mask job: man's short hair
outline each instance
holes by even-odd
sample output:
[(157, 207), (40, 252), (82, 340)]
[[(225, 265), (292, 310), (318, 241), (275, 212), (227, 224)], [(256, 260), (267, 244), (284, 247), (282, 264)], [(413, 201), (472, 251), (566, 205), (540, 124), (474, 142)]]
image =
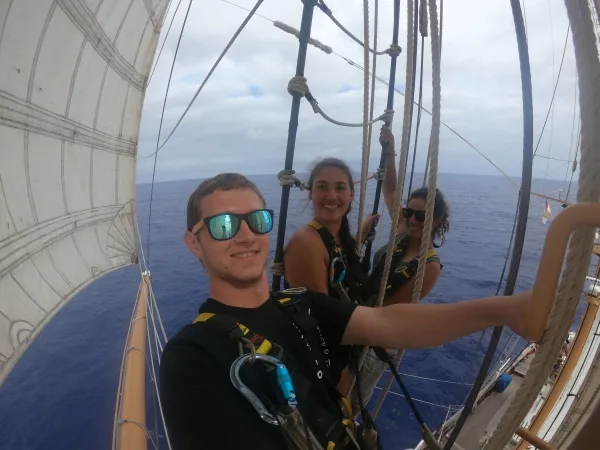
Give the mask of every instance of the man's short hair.
[(221, 190), (226, 191), (240, 189), (248, 189), (254, 191), (259, 197), (264, 206), (266, 203), (264, 198), (256, 185), (250, 180), (244, 176), (238, 173), (221, 173), (214, 177), (203, 180), (189, 197), (187, 208), (187, 230), (191, 231), (195, 225), (199, 222), (202, 217), (202, 212), (200, 207), (202, 199), (217, 190)]

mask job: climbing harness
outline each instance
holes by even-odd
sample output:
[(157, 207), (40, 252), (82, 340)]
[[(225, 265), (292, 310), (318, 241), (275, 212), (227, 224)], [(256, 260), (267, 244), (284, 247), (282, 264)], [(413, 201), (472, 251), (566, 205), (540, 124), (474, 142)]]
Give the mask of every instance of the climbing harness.
[[(406, 263), (402, 262), (402, 258), (404, 254), (407, 241), (398, 235), (396, 246), (393, 253), (390, 273), (387, 280), (385, 296), (393, 296), (403, 286), (407, 284), (416, 274), (419, 266), (419, 258), (417, 257)], [(375, 305), (376, 298), (383, 273), (386, 252), (384, 252), (381, 257), (378, 263), (374, 266), (373, 270), (362, 287), (361, 292), (363, 300), (366, 305), (373, 306)], [(438, 262), (442, 266), (435, 250), (431, 247), (426, 254), (426, 263), (431, 262)]]
[[(223, 314), (201, 313), (193, 322), (227, 335), (238, 347), (239, 356), (233, 361), (226, 354), (213, 347), (211, 339), (202, 340), (202, 344), (225, 365), (229, 366), (229, 374), (232, 385), (246, 398), (263, 421), (283, 429), (285, 439), (292, 442), (291, 449), (321, 450), (334, 449), (378, 450), (380, 446), (368, 446), (366, 437), (374, 427), (357, 426), (353, 420), (348, 401), (341, 396), (330, 380), (328, 369), (330, 352), (319, 328), (318, 323), (308, 312), (308, 305), (303, 299), (304, 290), (295, 289), (273, 293), (272, 299), (279, 308), (289, 316), (294, 327), (305, 342), (313, 372), (322, 384), (333, 405), (337, 404), (339, 414), (335, 414), (307, 393), (312, 383), (296, 370), (289, 372), (286, 364), (296, 361), (293, 355), (287, 354), (279, 345), (250, 329), (232, 317)], [(242, 366), (257, 364), (267, 375), (275, 378), (283, 403), (275, 406), (271, 399), (258, 397), (241, 379), (240, 374)]]
[(361, 284), (365, 279), (364, 275), (358, 264), (354, 265), (349, 263), (342, 247), (336, 243), (334, 238), (328, 230), (322, 224), (315, 220), (313, 220), (307, 224), (317, 231), (326, 248), (329, 259), (329, 266), (328, 285), (332, 287), (337, 295), (333, 296), (347, 301), (351, 303), (356, 302), (362, 305), (361, 290)]

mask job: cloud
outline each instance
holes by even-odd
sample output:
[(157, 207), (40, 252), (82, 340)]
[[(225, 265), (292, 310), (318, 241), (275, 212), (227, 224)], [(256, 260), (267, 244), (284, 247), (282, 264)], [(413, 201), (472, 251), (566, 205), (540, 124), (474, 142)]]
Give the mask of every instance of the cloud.
[[(157, 181), (210, 176), (221, 171), (237, 171), (247, 174), (277, 173), (284, 165), (292, 98), (287, 92), (287, 83), (295, 73), (298, 39), (276, 28), (269, 20), (255, 15), (233, 45), (166, 146), (158, 153)], [(446, 6), (443, 16), (442, 78), (442, 119), (465, 137), (510, 175), (518, 176), (521, 171), (522, 147), (522, 113), (520, 69), (512, 14), (509, 2), (482, 2), (474, 0), (455, 0)], [(161, 131), (161, 143), (170, 132), (220, 53), (248, 13), (222, 0), (207, 0), (192, 4), (175, 65)], [(339, 121), (361, 123), (363, 107), (363, 73), (340, 56), (363, 66), (363, 49), (343, 33), (320, 10), (315, 9), (311, 36), (334, 48), (330, 56), (310, 45), (305, 72), (311, 91), (325, 112)], [(568, 24), (563, 1), (530, 0), (525, 4), (533, 86), (535, 144), (543, 126), (558, 71)], [(362, 128), (336, 127), (314, 113), (304, 99), (301, 104), (294, 160), (295, 169), (301, 173), (317, 158), (328, 156), (344, 157), (358, 172), (361, 160)], [(537, 153), (567, 160), (571, 149), (576, 76), (572, 44), (569, 39), (554, 106)], [(183, 0), (146, 94), (139, 143), (139, 153), (146, 156), (155, 150), (165, 92), (177, 42), (188, 2)], [(441, 128), (440, 172), (497, 174), (493, 167), (448, 130)], [(299, 29), (303, 2), (266, 0), (257, 13)], [(362, 1), (328, 0), (328, 5), (338, 20), (362, 40), (363, 26)], [(384, 49), (392, 42), (393, 0), (379, 0), (378, 50)], [(563, 178), (569, 166), (565, 162), (536, 158), (533, 177)], [(402, 2), (399, 42), (404, 51), (398, 58), (396, 86), (404, 92), (406, 64), (406, 2)], [(432, 119), (424, 112), (419, 131), (416, 165), (418, 173), (423, 171)], [(431, 111), (431, 40), (426, 37), (424, 53), (423, 105)], [(402, 125), (404, 98), (396, 93), (394, 129), (399, 147)], [(387, 99), (387, 86), (377, 82), (375, 97), (375, 116), (384, 112)], [(138, 158), (138, 180), (145, 183), (151, 179), (153, 159)], [(379, 158), (378, 123), (373, 133), (370, 169), (375, 171)], [(384, 79), (389, 79), (390, 57), (384, 55), (377, 58), (377, 74)], [(254, 0), (233, 0), (248, 10), (254, 6)], [(162, 41), (173, 11), (173, 6), (163, 28)], [(371, 3), (371, 35), (374, 14)]]

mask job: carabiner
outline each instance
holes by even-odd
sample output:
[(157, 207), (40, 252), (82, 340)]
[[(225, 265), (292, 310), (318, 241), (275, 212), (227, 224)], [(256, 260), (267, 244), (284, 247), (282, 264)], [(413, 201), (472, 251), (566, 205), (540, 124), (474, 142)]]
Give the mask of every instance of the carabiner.
[[(230, 379), (233, 385), (250, 403), (264, 421), (273, 425), (280, 425), (277, 417), (270, 413), (260, 400), (241, 380), (239, 372), (241, 367), (252, 358), (252, 355), (246, 354), (237, 358), (232, 365), (230, 371)], [(289, 406), (295, 408), (297, 404), (294, 387), (288, 371), (285, 365), (279, 360), (271, 356), (256, 353), (254, 356), (254, 361), (261, 361), (276, 368), (277, 381), (280, 389)]]
[[(346, 273), (346, 265), (342, 257), (336, 257), (332, 259), (330, 266), (330, 283), (333, 285), (337, 283), (341, 284), (345, 277)], [(335, 267), (338, 262), (341, 263), (342, 269), (339, 275), (336, 280), (336, 271)]]

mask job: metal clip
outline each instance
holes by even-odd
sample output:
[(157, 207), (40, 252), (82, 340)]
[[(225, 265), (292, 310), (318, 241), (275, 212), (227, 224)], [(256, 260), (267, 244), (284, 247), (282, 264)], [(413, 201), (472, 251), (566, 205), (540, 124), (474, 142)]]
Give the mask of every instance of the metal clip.
[(279, 425), (278, 419), (275, 415), (271, 414), (260, 400), (241, 380), (239, 372), (241, 367), (250, 360), (261, 361), (276, 368), (277, 381), (281, 391), (289, 406), (295, 408), (297, 404), (294, 387), (290, 376), (285, 365), (279, 360), (271, 356), (256, 353), (254, 356), (246, 354), (239, 357), (233, 362), (230, 371), (230, 379), (233, 385), (250, 403), (264, 421), (273, 425)]

